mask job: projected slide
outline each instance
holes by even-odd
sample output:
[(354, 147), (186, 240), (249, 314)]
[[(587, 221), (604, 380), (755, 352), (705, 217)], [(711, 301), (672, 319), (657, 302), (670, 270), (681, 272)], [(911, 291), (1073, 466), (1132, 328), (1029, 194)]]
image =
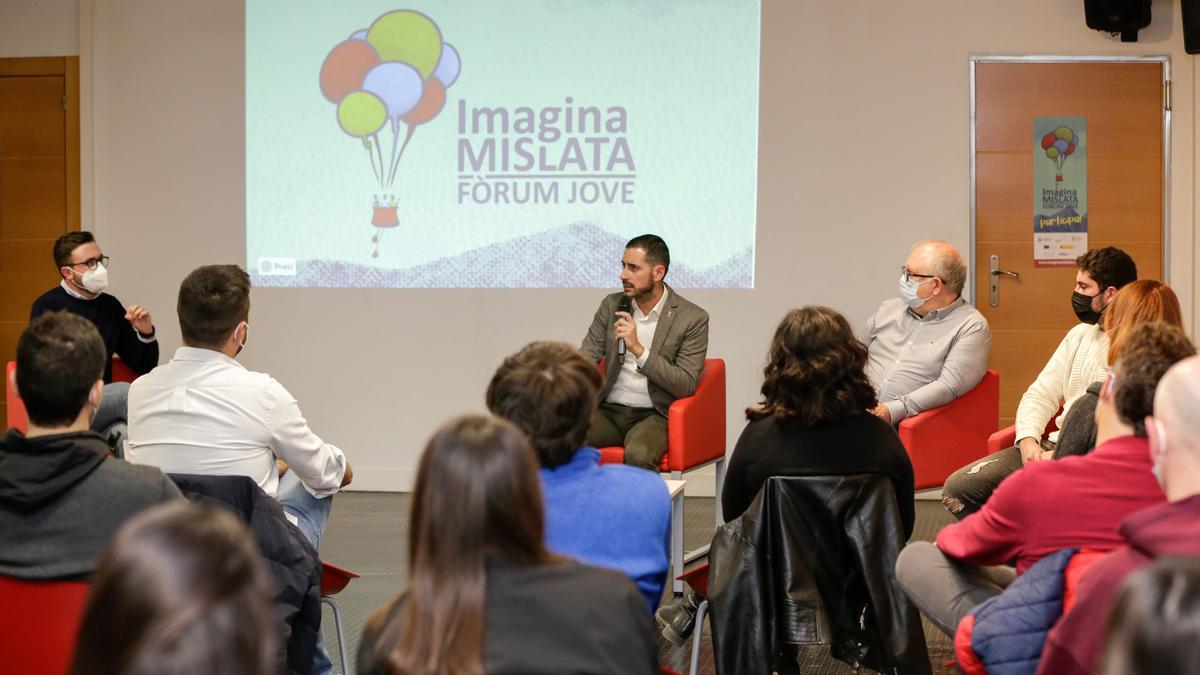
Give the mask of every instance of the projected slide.
[(754, 283), (760, 8), (758, 0), (507, 0), (503, 2), (246, 0), (246, 265), (258, 286), (428, 288), (615, 287), (623, 243), (636, 234), (654, 232), (666, 238), (673, 254), (668, 282), (680, 287), (751, 288)]

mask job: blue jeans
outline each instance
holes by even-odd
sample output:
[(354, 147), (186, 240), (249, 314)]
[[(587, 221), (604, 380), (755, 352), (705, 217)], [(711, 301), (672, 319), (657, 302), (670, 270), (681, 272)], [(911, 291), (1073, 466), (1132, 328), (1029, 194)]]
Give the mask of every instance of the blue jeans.
[[(294, 471), (289, 471), (280, 477), (277, 498), (284, 511), (297, 519), (296, 526), (319, 553), (321, 537), (327, 523), (331, 507), (332, 497), (316, 498), (307, 491)], [(311, 674), (316, 675), (326, 675), (332, 672), (332, 665), (324, 644), (323, 631), (319, 632)], [(343, 670), (348, 673), (348, 664), (342, 664)]]
[(96, 431), (107, 440), (114, 431), (119, 432), (123, 437), (127, 435), (127, 407), (129, 383), (125, 382), (116, 382), (104, 384), (102, 397), (90, 427), (92, 431)]

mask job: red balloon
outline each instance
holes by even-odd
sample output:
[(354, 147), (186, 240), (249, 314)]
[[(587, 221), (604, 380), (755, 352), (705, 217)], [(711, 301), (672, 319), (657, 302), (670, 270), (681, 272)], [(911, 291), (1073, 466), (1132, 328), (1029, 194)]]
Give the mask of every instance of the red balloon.
[(1057, 139), (1057, 138), (1053, 132), (1051, 132), (1044, 136), (1041, 142), (1041, 147), (1044, 149), (1050, 148)]
[(1074, 151), (1076, 147), (1076, 143), (1071, 143), (1068, 147), (1065, 153), (1065, 155), (1070, 156)]
[(338, 103), (349, 93), (359, 90), (368, 71), (380, 62), (379, 58), (373, 46), (364, 40), (346, 40), (334, 47), (325, 59), (320, 72), (320, 86), (322, 93), (330, 102)]
[(446, 93), (445, 86), (435, 77), (430, 77), (425, 81), (422, 96), (414, 108), (406, 114), (401, 116), (402, 120), (411, 125), (419, 125), (429, 121), (438, 115), (446, 103)]

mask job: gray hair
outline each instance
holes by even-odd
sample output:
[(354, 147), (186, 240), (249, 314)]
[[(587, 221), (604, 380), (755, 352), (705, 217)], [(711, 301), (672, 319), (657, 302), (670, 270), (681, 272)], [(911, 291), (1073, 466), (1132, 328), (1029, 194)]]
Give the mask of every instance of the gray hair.
[(943, 240), (930, 239), (919, 242), (913, 246), (913, 251), (925, 247), (928, 257), (930, 273), (940, 279), (948, 291), (956, 295), (961, 295), (966, 281), (967, 273), (967, 266), (959, 251), (950, 243)]

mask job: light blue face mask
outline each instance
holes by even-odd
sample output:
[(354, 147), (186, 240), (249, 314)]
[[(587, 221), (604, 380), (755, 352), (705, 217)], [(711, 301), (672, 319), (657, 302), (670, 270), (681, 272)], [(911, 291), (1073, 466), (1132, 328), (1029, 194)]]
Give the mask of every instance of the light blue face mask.
[(1166, 490), (1166, 484), (1163, 466), (1167, 451), (1165, 435), (1165, 430), (1160, 421), (1156, 419), (1154, 423), (1156, 427), (1157, 437), (1157, 452), (1152, 465), (1152, 472), (1155, 478), (1165, 492)]
[(922, 299), (918, 297), (918, 287), (932, 280), (931, 278), (921, 282), (915, 282), (910, 280), (906, 280), (904, 273), (901, 273), (899, 280), (899, 295), (908, 307), (915, 309), (926, 302), (929, 299)]

